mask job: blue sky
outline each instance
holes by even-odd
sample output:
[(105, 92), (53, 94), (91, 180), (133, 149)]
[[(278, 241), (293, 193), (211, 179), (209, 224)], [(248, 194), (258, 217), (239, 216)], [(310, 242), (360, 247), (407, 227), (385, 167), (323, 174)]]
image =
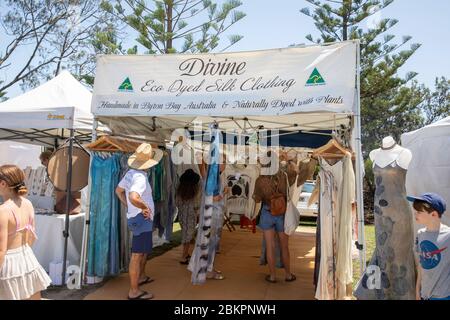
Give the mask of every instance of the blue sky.
[[(400, 71), (401, 76), (410, 71), (415, 71), (419, 73), (416, 79), (430, 87), (434, 87), (434, 80), (436, 76), (445, 76), (450, 79), (450, 0), (394, 0), (396, 1), (381, 12), (381, 18), (395, 18), (399, 20), (398, 24), (389, 32), (397, 36), (399, 42), (403, 35), (409, 35), (413, 37), (411, 42), (421, 43), (422, 47), (411, 57)], [(312, 20), (298, 11), (302, 8), (310, 5), (305, 0), (242, 0), (244, 4), (240, 9), (246, 13), (246, 17), (230, 29), (230, 33), (239, 34), (245, 36), (242, 40), (227, 51), (244, 51), (265, 49), (286, 47), (292, 44), (308, 43), (304, 36), (310, 33), (318, 36)], [(13, 97), (21, 93), (21, 88), (17, 85), (9, 90), (8, 96)], [(8, 74), (0, 73), (0, 79), (8, 78)], [(5, 47), (0, 42), (0, 51)], [(17, 61), (20, 65), (20, 56)], [(0, 31), (0, 37), (4, 33)]]
[[(415, 71), (419, 73), (416, 79), (430, 87), (434, 87), (434, 80), (436, 76), (443, 76), (450, 77), (450, 0), (395, 0), (391, 5), (381, 11), (381, 18), (394, 18), (400, 21), (389, 32), (397, 36), (399, 42), (404, 34), (412, 36), (411, 42), (422, 43), (421, 48), (411, 57), (400, 71), (402, 75), (409, 71)], [(246, 18), (233, 28), (231, 32), (240, 34), (245, 37), (230, 50), (236, 51), (284, 47), (294, 43), (309, 43), (304, 36), (308, 34), (318, 35), (312, 19), (299, 12), (301, 8), (310, 6), (306, 1), (300, 0), (243, 0), (244, 4), (241, 10), (248, 14)]]

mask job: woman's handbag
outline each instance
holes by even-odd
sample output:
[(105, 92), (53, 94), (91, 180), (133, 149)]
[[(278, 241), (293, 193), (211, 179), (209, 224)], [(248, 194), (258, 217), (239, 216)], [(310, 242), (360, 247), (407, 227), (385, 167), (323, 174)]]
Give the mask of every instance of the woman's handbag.
[[(287, 189), (288, 200), (284, 223), (284, 233), (288, 235), (292, 235), (295, 231), (299, 224), (300, 216), (300, 214), (296, 206), (292, 201), (290, 197), (290, 190), (289, 181), (288, 184), (288, 191)], [(297, 182), (298, 176), (295, 182), (295, 185)]]
[(140, 213), (135, 216), (136, 217), (128, 218), (127, 222), (129, 230), (132, 232), (134, 236), (137, 236), (145, 232), (151, 232), (153, 228), (153, 225), (152, 220), (148, 219), (145, 218), (142, 213)]
[(283, 194), (279, 192), (278, 184), (277, 180), (276, 186), (277, 190), (276, 191), (270, 198), (270, 213), (274, 216), (284, 215), (286, 211), (287, 207), (286, 198)]

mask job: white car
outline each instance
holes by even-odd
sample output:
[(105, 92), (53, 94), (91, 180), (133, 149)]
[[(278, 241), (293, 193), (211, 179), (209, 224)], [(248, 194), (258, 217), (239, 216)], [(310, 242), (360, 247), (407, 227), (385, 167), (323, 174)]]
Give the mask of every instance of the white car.
[(318, 203), (311, 204), (311, 206), (308, 206), (308, 202), (312, 192), (314, 190), (315, 186), (315, 182), (313, 181), (308, 181), (303, 184), (300, 196), (299, 201), (297, 204), (297, 208), (300, 212), (300, 216), (313, 217), (317, 217), (318, 213)]

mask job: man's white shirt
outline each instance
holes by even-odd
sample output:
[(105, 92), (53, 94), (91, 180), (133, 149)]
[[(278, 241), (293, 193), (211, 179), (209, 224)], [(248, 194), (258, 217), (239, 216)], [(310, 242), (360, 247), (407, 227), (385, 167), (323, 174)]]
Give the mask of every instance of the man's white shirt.
[(127, 218), (132, 218), (138, 215), (143, 210), (136, 207), (130, 202), (129, 195), (131, 192), (135, 192), (139, 194), (144, 203), (149, 207), (152, 212), (152, 215), (154, 215), (154, 203), (152, 195), (152, 190), (146, 174), (145, 172), (137, 170), (130, 169), (118, 184), (119, 187), (125, 189), (126, 198), (127, 202)]

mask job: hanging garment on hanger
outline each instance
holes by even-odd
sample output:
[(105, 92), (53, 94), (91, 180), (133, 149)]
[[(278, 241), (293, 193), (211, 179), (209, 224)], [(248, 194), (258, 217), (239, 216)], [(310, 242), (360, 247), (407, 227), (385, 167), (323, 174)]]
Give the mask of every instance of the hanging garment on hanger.
[[(203, 185), (203, 191), (198, 231), (197, 235), (196, 242), (188, 268), (192, 273), (191, 282), (194, 284), (202, 284), (206, 281), (206, 277), (209, 265), (214, 261), (213, 257), (210, 257), (210, 247), (211, 229), (213, 217), (214, 203), (214, 196), (220, 195), (221, 186), (219, 164), (220, 159), (219, 136), (219, 131), (216, 129), (212, 129), (211, 137), (210, 164), (207, 171), (206, 179)], [(220, 210), (219, 206), (216, 210)]]
[[(162, 175), (161, 184), (161, 196), (160, 200), (161, 204), (161, 209), (162, 207), (161, 214), (160, 223), (162, 227), (162, 232), (159, 237), (163, 237), (163, 235), (167, 226), (169, 213), (168, 210), (168, 195), (167, 190), (168, 178), (169, 178), (166, 171), (166, 165), (165, 163), (167, 159), (167, 154), (165, 151), (163, 159), (162, 158), (160, 162), (161, 164)], [(167, 242), (166, 239), (163, 239), (164, 242)]]
[[(214, 264), (216, 253), (219, 247), (221, 237), (221, 233), (223, 226), (224, 198), (218, 201), (213, 201), (212, 213), (211, 230), (211, 234), (209, 246), (208, 259), (208, 272), (213, 272)], [(223, 197), (223, 188), (221, 187), (219, 195)]]
[[(299, 175), (297, 175), (295, 180), (293, 184), (291, 185), (289, 189), (290, 193), (290, 198), (291, 200), (294, 204), (295, 205), (297, 204), (300, 198), (301, 192), (301, 190), (303, 183), (301, 184), (298, 183), (299, 177)], [(301, 161), (299, 159), (296, 164), (297, 169), (299, 166)]]
[(352, 225), (351, 206), (355, 199), (355, 178), (351, 161), (351, 155), (349, 154), (342, 159), (331, 165), (323, 159), (319, 157), (320, 161), (321, 170), (319, 174), (320, 178), (320, 218), (321, 244), (320, 265), (317, 289), (316, 290), (316, 298), (325, 300), (334, 299), (346, 299), (350, 297), (351, 293), (352, 275), (353, 277), (351, 248), (352, 244)]
[(164, 189), (165, 198), (164, 203), (166, 215), (164, 222), (164, 239), (169, 242), (171, 238), (173, 228), (174, 212), (175, 201), (174, 196), (176, 195), (172, 192), (173, 178), (171, 168), (170, 152), (166, 151), (163, 159), (164, 171), (165, 172), (164, 177), (165, 178)]
[(343, 158), (342, 169), (342, 179), (340, 182), (339, 206), (338, 223), (338, 231), (336, 276), (338, 283), (337, 287), (338, 289), (338, 300), (342, 297), (350, 297), (352, 289), (351, 287), (353, 279), (352, 254), (353, 234), (352, 205), (355, 201), (355, 175), (353, 169), (350, 152)]
[(163, 193), (162, 191), (164, 187), (163, 185), (164, 183), (163, 161), (161, 160), (158, 164), (154, 166), (154, 172), (153, 181), (154, 185), (152, 186), (154, 201), (158, 202), (163, 200)]
[(149, 175), (148, 179), (152, 189), (152, 194), (154, 201), (153, 231), (158, 230), (157, 234), (154, 235), (154, 247), (161, 245), (164, 240), (161, 238), (165, 230), (165, 226), (162, 222), (164, 218), (164, 204), (162, 200), (163, 181), (164, 177), (163, 166), (163, 159), (156, 165), (149, 170)]
[(103, 277), (111, 275), (117, 275), (119, 272), (119, 230), (120, 220), (119, 213), (120, 207), (118, 198), (115, 194), (115, 190), (119, 182), (120, 166), (119, 161), (120, 155), (114, 154), (105, 159), (95, 153), (91, 165), (91, 181), (92, 185), (90, 199), (90, 222), (88, 250), (88, 275)]
[(311, 159), (310, 157), (309, 161), (305, 161), (303, 160), (299, 162), (298, 167), (299, 173), (298, 178), (297, 185), (303, 185), (308, 179), (312, 179), (314, 173), (318, 162), (316, 159)]
[(258, 170), (256, 165), (232, 164), (228, 164), (223, 173), (223, 185), (227, 187), (229, 190), (225, 200), (225, 205), (228, 216), (230, 213), (235, 214), (244, 215), (250, 219), (254, 219), (254, 210), (255, 202), (252, 197), (254, 190), (256, 180), (258, 176)]
[(334, 207), (335, 200), (337, 197), (333, 178), (333, 174), (330, 170), (326, 170), (322, 168), (319, 174), (321, 183), (320, 186), (320, 211), (319, 215), (320, 223), (320, 239), (321, 245), (320, 250), (320, 261), (319, 272), (316, 291), (315, 298), (319, 300), (332, 300), (336, 299), (335, 277), (336, 265), (334, 251), (335, 253), (337, 235), (336, 234), (336, 211)]
[[(132, 234), (128, 228), (127, 207), (120, 202), (120, 249), (119, 247), (120, 255), (120, 268), (121, 272), (127, 272), (129, 265), (131, 252)], [(128, 159), (131, 154), (122, 154), (120, 157), (120, 168), (119, 181), (121, 181), (124, 176), (129, 169), (128, 163)]]
[(358, 299), (371, 300), (383, 300), (387, 299), (398, 300), (415, 300), (415, 284), (416, 272), (413, 244), (414, 234), (412, 210), (406, 198), (405, 180), (407, 171), (398, 165), (395, 159), (392, 164), (382, 168), (377, 165), (373, 168), (376, 187), (374, 202), (376, 248), (369, 265), (379, 266), (381, 273), (381, 289), (368, 289), (367, 284), (368, 277), (365, 273), (359, 281), (354, 294)]
[[(167, 161), (168, 159), (168, 169), (166, 170), (170, 176), (170, 182), (167, 186), (168, 200), (168, 211), (169, 215), (168, 216), (167, 225), (165, 229), (165, 239), (170, 242), (172, 237), (173, 229), (173, 224), (177, 216), (178, 212), (177, 206), (176, 206), (175, 202), (176, 188), (177, 184), (176, 177), (176, 170), (175, 166), (171, 160), (171, 152), (167, 150), (168, 154)], [(199, 203), (198, 206), (199, 209)]]
[[(318, 210), (319, 210), (318, 215), (316, 221), (317, 221), (316, 226), (316, 237), (315, 254), (314, 269), (313, 282), (315, 289), (316, 290), (317, 290), (319, 274), (320, 274), (321, 251), (321, 229), (320, 208), (321, 206), (319, 201)], [(318, 183), (317, 181), (316, 184)]]

